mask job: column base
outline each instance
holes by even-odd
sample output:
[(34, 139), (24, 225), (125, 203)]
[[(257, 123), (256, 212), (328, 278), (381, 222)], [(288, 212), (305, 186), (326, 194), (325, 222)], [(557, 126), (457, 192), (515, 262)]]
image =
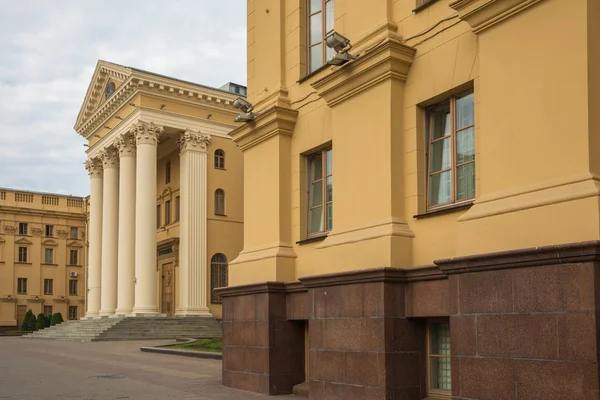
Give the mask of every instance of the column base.
[(159, 308), (155, 307), (134, 307), (131, 313), (132, 314), (160, 314)]
[(166, 314), (155, 312), (157, 313), (143, 313), (136, 312), (129, 314), (125, 315), (125, 317), (130, 318), (148, 317), (155, 318), (167, 317), (167, 315)]
[(196, 317), (200, 316), (211, 317), (213, 316), (209, 309), (205, 307), (188, 307), (184, 309), (180, 309), (176, 310), (175, 316), (178, 317), (185, 317), (187, 316)]
[(124, 316), (131, 314), (134, 311), (131, 309), (121, 310), (117, 309), (115, 312), (115, 315)]
[(115, 314), (115, 313), (114, 309), (113, 311), (103, 311), (101, 310), (98, 315), (101, 316), (111, 316)]
[(85, 317), (81, 318), (82, 319), (90, 319), (99, 315), (97, 312), (90, 312), (92, 313), (87, 313), (86, 312)]

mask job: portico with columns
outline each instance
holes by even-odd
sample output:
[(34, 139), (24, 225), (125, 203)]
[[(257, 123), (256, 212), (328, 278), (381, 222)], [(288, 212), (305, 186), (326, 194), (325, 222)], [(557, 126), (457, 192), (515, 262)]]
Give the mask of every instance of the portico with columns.
[(227, 260), (234, 259), (241, 249), (243, 240), (242, 155), (227, 134), (235, 128), (233, 120), (237, 114), (231, 103), (238, 95), (226, 91), (164, 77), (147, 72), (99, 61), (75, 127), (76, 131), (88, 140), (87, 160), (85, 164), (90, 176), (89, 248), (86, 317), (108, 317), (118, 315), (221, 316), (221, 308), (217, 297), (211, 295), (213, 288), (227, 286)]

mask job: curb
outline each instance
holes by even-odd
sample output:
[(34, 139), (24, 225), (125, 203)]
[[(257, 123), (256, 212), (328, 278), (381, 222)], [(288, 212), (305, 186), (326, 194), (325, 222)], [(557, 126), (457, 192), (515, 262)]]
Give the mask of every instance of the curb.
[[(162, 347), (141, 347), (140, 350), (141, 352), (145, 352), (162, 354), (175, 355), (195, 358), (210, 359), (222, 360), (222, 353), (210, 352), (203, 352), (199, 351), (187, 350), (174, 349)], [(182, 342), (195, 341), (196, 339), (183, 338), (185, 339), (177, 339), (177, 342)]]

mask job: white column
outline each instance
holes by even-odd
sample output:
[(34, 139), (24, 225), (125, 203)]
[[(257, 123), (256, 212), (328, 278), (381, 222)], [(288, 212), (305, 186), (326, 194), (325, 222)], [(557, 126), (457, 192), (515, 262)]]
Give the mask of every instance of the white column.
[(119, 193), (119, 209), (117, 287), (117, 305), (116, 314), (123, 315), (132, 313), (134, 304), (135, 250), (135, 217), (136, 203), (135, 199), (136, 191), (136, 150), (135, 137), (129, 134), (120, 138), (117, 144), (120, 158)]
[(99, 316), (105, 316), (114, 315), (117, 303), (117, 273), (118, 239), (117, 235), (119, 214), (118, 215), (119, 192), (119, 159), (117, 150), (111, 147), (104, 150), (101, 155), (103, 163), (104, 174), (103, 185), (102, 243), (101, 306)]
[(133, 313), (140, 314), (153, 314), (158, 313), (157, 278), (156, 267), (157, 269), (156, 212), (157, 182), (157, 149), (158, 139), (163, 129), (150, 124), (140, 122), (134, 129), (137, 147), (136, 170), (136, 204), (135, 237), (135, 299)]
[(102, 230), (103, 186), (103, 173), (101, 160), (96, 159), (88, 159), (85, 164), (90, 176), (90, 216), (88, 238), (89, 246), (88, 269), (87, 276), (88, 280), (87, 285), (87, 304), (86, 317), (91, 317), (98, 316), (100, 308), (101, 288)]
[(180, 279), (179, 288), (180, 300), (176, 315), (211, 315), (207, 306), (208, 288), (207, 275), (207, 235), (207, 146), (210, 141), (210, 136), (186, 130), (179, 139), (180, 147), (180, 238), (179, 257)]

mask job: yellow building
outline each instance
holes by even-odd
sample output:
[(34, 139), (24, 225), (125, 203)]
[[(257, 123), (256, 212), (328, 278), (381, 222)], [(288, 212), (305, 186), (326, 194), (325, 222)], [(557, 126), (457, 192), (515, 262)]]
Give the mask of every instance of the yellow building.
[(598, 398), (596, 305), (599, 299), (596, 272), (600, 236), (600, 157), (600, 67), (600, 3), (595, 0), (268, 0), (247, 2), (248, 100), (255, 108), (231, 135), (244, 153), (244, 246), (239, 256), (230, 263), (230, 287), (219, 291), (224, 303), (224, 385), (271, 394), (290, 393), (295, 385), (307, 380), (312, 399), (467, 398), (477, 399)]
[(88, 141), (86, 166), (91, 180), (88, 297), (86, 317), (138, 314), (221, 316), (221, 305), (211, 289), (227, 285), (227, 264), (241, 251), (243, 230), (242, 169), (242, 154), (227, 134), (234, 128), (233, 119), (237, 115), (231, 103), (245, 91), (245, 87), (229, 83), (221, 90), (99, 60), (75, 125), (75, 130)]
[(84, 198), (57, 194), (22, 191), (0, 188), (0, 329), (19, 329), (26, 312), (30, 309), (36, 316), (40, 313), (47, 315), (60, 312), (65, 320), (79, 319), (85, 313), (86, 249), (86, 222), (87, 204)]

